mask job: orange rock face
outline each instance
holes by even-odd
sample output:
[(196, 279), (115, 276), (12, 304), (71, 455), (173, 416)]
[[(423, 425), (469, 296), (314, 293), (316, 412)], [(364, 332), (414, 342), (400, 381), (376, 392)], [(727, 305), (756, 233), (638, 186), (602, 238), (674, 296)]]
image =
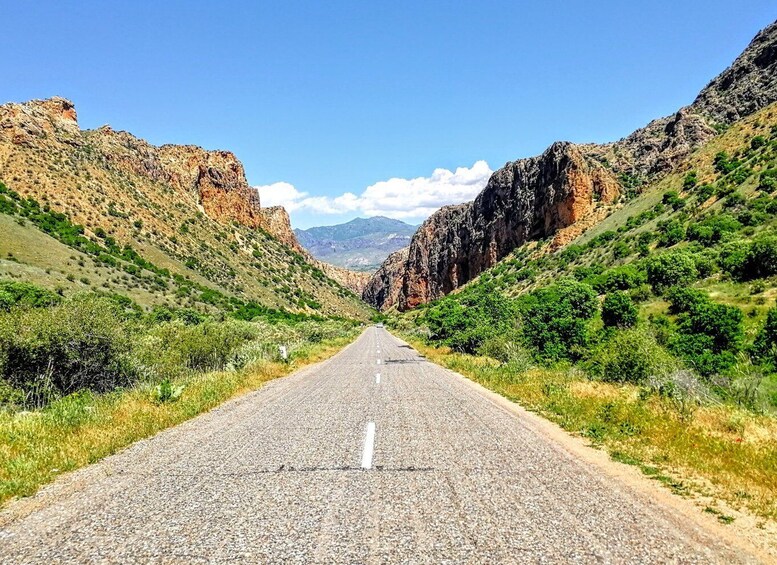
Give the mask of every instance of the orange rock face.
[[(288, 213), (281, 207), (261, 208), (259, 192), (247, 183), (243, 166), (234, 154), (228, 151), (210, 151), (194, 145), (165, 145), (157, 147), (127, 132), (113, 130), (109, 125), (93, 130), (79, 130), (75, 107), (68, 99), (56, 98), (0, 106), (0, 170), (6, 177), (20, 179), (13, 185), (20, 191), (38, 197), (44, 194), (71, 200), (73, 209), (67, 211), (76, 219), (87, 224), (93, 204), (77, 197), (73, 187), (86, 181), (78, 176), (66, 181), (64, 175), (53, 177), (50, 186), (26, 182), (28, 175), (21, 174), (28, 165), (23, 160), (28, 152), (50, 155), (57, 153), (69, 159), (80, 152), (98, 160), (109, 171), (117, 172), (127, 183), (127, 190), (137, 190), (140, 181), (148, 191), (142, 196), (165, 194), (171, 207), (184, 200), (209, 218), (225, 226), (235, 223), (245, 227), (264, 230), (343, 286), (360, 295), (369, 276), (328, 265), (313, 258), (300, 245), (291, 227)], [(156, 226), (172, 235), (180, 226), (171, 224), (163, 211), (164, 206), (148, 201), (162, 216)], [(115, 183), (115, 177), (89, 179), (93, 190), (100, 194), (100, 183)], [(50, 165), (45, 159), (41, 159), (40, 172)], [(116, 197), (115, 205), (121, 208), (124, 204)]]
[[(449, 293), (465, 284), (495, 264), (524, 242), (554, 234), (594, 216), (597, 210), (617, 199), (620, 194), (619, 184), (612, 174), (595, 160), (589, 158), (578, 146), (568, 143), (555, 143), (540, 156), (510, 163), (493, 174), (487, 186), (473, 202), (461, 205), (444, 207), (424, 222), (413, 237), (404, 262), (398, 257), (390, 258), (372, 278), (363, 297), (374, 306), (383, 309), (395, 306), (401, 310), (411, 309)], [(381, 285), (390, 285), (386, 290)]]

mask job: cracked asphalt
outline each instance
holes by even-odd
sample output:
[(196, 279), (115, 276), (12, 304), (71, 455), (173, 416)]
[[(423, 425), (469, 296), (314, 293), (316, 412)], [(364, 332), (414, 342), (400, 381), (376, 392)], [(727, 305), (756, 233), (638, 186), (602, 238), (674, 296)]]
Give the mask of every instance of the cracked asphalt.
[[(538, 562), (623, 563), (731, 563), (753, 561), (675, 510), (628, 487), (580, 459), (467, 382), (430, 363), (382, 328), (369, 328), (354, 343), (329, 360), (286, 377), (59, 480), (36, 495), (0, 512), (0, 562), (5, 563), (512, 563)], [(371, 421), (376, 427), (371, 469), (363, 470), (366, 428)]]

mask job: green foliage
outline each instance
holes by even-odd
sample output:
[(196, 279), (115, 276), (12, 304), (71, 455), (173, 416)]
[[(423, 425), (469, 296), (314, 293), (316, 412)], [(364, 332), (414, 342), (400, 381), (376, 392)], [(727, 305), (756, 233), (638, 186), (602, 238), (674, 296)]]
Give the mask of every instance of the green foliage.
[(766, 137), (762, 135), (758, 135), (751, 138), (750, 145), (751, 149), (755, 150), (760, 148), (766, 145), (768, 141)]
[(591, 285), (599, 293), (611, 292), (617, 290), (627, 290), (638, 287), (646, 282), (646, 273), (636, 265), (632, 263), (627, 265), (620, 266), (609, 269), (598, 275), (590, 275), (585, 277), (582, 281)]
[(759, 332), (753, 344), (753, 354), (756, 359), (762, 362), (768, 362), (774, 370), (777, 364), (777, 307), (773, 307), (768, 311), (766, 320), (764, 325)]
[(699, 201), (703, 202), (707, 200), (714, 195), (715, 189), (713, 185), (705, 184), (700, 186), (696, 189), (696, 193), (698, 197)]
[(622, 241), (617, 241), (613, 246), (613, 258), (618, 259), (625, 258), (631, 254), (631, 248), (626, 242)]
[(651, 333), (644, 329), (636, 328), (619, 332), (598, 351), (591, 365), (592, 372), (603, 380), (613, 382), (639, 384), (643, 383), (650, 377), (664, 374), (677, 367), (677, 363), (667, 351), (659, 345)]
[(697, 295), (683, 301), (683, 306), (688, 308), (678, 316), (678, 333), (671, 339), (671, 347), (674, 352), (685, 359), (702, 375), (710, 375), (726, 371), (736, 363), (735, 354), (741, 349), (744, 333), (742, 311), (737, 307), (714, 303)]
[(533, 292), (523, 297), (522, 306), (523, 333), (527, 342), (536, 352), (538, 358), (547, 361), (554, 361), (579, 358), (586, 344), (588, 335), (588, 322), (595, 314), (598, 308), (598, 303), (595, 292), (589, 285), (570, 279), (563, 279), (556, 284)]
[(662, 198), (662, 203), (666, 205), (671, 206), (675, 211), (679, 210), (685, 206), (686, 202), (684, 199), (680, 198), (678, 192), (674, 190), (670, 190), (665, 193)]
[(685, 176), (683, 180), (683, 190), (691, 190), (697, 185), (698, 181), (698, 177), (696, 171), (693, 170), (688, 172)]
[(740, 162), (736, 160), (732, 160), (724, 150), (715, 155), (713, 162), (716, 171), (724, 175), (730, 173), (740, 166)]
[(696, 280), (698, 274), (696, 268), (693, 258), (688, 254), (680, 251), (674, 251), (653, 256), (649, 258), (646, 265), (648, 282), (652, 285), (656, 292), (661, 293), (672, 286), (684, 284), (688, 284)]
[(603, 302), (601, 315), (604, 325), (608, 327), (629, 328), (636, 324), (638, 316), (638, 311), (631, 298), (626, 292), (620, 291), (607, 294)]
[(746, 280), (771, 276), (777, 273), (777, 236), (771, 235), (763, 235), (754, 240), (748, 250), (745, 259), (743, 267), (742, 275)]
[(719, 248), (718, 263), (721, 269), (735, 279), (740, 279), (744, 278), (745, 264), (748, 256), (749, 246), (744, 241), (732, 241), (723, 245)]
[(105, 391), (131, 383), (137, 375), (129, 357), (130, 337), (121, 312), (115, 302), (105, 298), (86, 296), (74, 298), (49, 308), (15, 308), (0, 316), (0, 378), (11, 386), (23, 390), (30, 404), (40, 406), (56, 396), (69, 394), (82, 389)]
[(152, 327), (139, 343), (138, 352), (138, 359), (155, 373), (168, 378), (174, 378), (186, 371), (207, 371), (224, 369), (231, 355), (238, 347), (256, 336), (255, 328), (249, 324), (234, 321), (227, 323), (207, 322), (197, 325), (187, 325), (179, 319)]
[(659, 226), (660, 232), (659, 245), (667, 247), (674, 245), (684, 240), (686, 236), (686, 229), (684, 223), (677, 219), (672, 219), (672, 220), (660, 223)]
[(61, 301), (61, 297), (57, 294), (28, 283), (8, 281), (0, 281), (0, 311), (8, 311), (12, 306), (17, 305), (32, 307), (42, 307), (51, 306), (57, 304)]
[(692, 224), (688, 227), (687, 234), (688, 239), (694, 241), (698, 241), (704, 245), (712, 245), (722, 240), (725, 234), (737, 232), (742, 226), (739, 221), (729, 214), (718, 214), (706, 218), (699, 222)]
[(706, 294), (692, 287), (678, 286), (672, 288), (666, 293), (666, 297), (670, 305), (669, 310), (670, 313), (677, 314), (688, 312), (697, 305), (708, 302), (708, 298)]
[(467, 292), (455, 297), (451, 296), (444, 298), (428, 308), (423, 318), (430, 330), (430, 338), (443, 343), (458, 351), (473, 353), (487, 340), (493, 336), (514, 331), (517, 311), (514, 303), (495, 290), (492, 283), (486, 283), (472, 288)]
[(154, 401), (161, 403), (173, 402), (179, 399), (183, 391), (184, 386), (176, 386), (168, 379), (166, 378), (161, 381), (161, 383), (154, 388)]

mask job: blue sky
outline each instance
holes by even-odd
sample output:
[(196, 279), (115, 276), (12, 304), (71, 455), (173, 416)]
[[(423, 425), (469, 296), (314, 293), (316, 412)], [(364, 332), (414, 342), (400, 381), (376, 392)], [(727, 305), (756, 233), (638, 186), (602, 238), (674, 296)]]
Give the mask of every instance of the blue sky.
[(514, 159), (538, 153), (554, 140), (611, 141), (692, 101), (696, 93), (744, 49), (754, 34), (777, 17), (774, 0), (611, 2), (560, 1), (526, 2), (340, 2), (179, 2), (129, 2), (1, 2), (2, 102), (61, 95), (74, 100), (83, 129), (108, 123), (156, 143), (188, 143), (234, 151), (244, 164), (249, 182), (259, 187), (263, 203), (286, 203), (296, 227), (331, 224), (360, 215), (384, 213), (416, 222), (440, 204), (471, 198), (491, 171)]

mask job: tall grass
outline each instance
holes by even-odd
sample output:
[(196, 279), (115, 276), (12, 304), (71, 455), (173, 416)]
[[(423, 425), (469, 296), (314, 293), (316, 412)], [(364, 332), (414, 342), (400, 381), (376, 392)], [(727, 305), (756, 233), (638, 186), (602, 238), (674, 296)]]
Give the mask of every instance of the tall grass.
[[(431, 360), (460, 373), (490, 389), (555, 422), (567, 430), (587, 438), (595, 445), (607, 450), (615, 460), (639, 466), (647, 475), (662, 482), (680, 494), (703, 494), (727, 501), (728, 506), (747, 510), (764, 518), (777, 519), (777, 420), (730, 404), (687, 402), (687, 396), (647, 393), (645, 386), (609, 383), (590, 379), (577, 369), (551, 369), (519, 367), (493, 359), (452, 352), (449, 348), (431, 348), (419, 337), (407, 336), (415, 347)], [(674, 375), (677, 386), (682, 386), (682, 375)], [(721, 514), (721, 520), (729, 520), (728, 516)]]
[(173, 386), (183, 387), (182, 395), (174, 402), (160, 402), (153, 381), (142, 381), (131, 387), (104, 394), (99, 394), (86, 390), (55, 400), (42, 409), (33, 411), (0, 411), (0, 504), (14, 497), (31, 495), (42, 485), (52, 480), (59, 474), (87, 465), (115, 452), (133, 442), (175, 425), (206, 411), (237, 395), (257, 388), (267, 381), (287, 374), (303, 365), (321, 360), (333, 354), (357, 335), (358, 329), (325, 322), (321, 331), (315, 331), (313, 341), (309, 338), (313, 327), (274, 327), (273, 340), (285, 339), (291, 344), (291, 362), (277, 360), (277, 349), (256, 338), (261, 332), (261, 326), (252, 330), (256, 335), (238, 351), (243, 360), (239, 369), (226, 362), (222, 370), (208, 372), (182, 371), (172, 378)]

